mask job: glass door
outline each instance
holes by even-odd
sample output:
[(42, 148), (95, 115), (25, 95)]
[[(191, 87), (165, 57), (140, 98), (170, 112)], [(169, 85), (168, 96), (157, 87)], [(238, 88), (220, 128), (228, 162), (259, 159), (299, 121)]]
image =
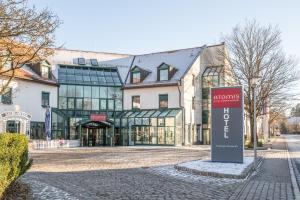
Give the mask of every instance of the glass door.
[(150, 142), (150, 137), (149, 126), (133, 126), (132, 128), (132, 132), (133, 130), (135, 141), (134, 139), (135, 144), (149, 144)]

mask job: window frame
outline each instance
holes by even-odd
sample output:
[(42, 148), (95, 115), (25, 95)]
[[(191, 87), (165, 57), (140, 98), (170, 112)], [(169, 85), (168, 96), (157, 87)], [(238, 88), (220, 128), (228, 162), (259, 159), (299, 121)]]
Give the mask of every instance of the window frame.
[[(168, 94), (159, 94), (159, 109), (167, 109), (169, 104), (168, 103)], [(166, 107), (162, 107), (161, 105), (161, 101), (166, 100), (161, 98), (166, 97), (167, 105)]]
[[(50, 106), (50, 92), (42, 91), (41, 98), (41, 105), (42, 107), (46, 107)], [(43, 95), (48, 95), (48, 98), (47, 99), (43, 98), (46, 97)], [(45, 104), (46, 100), (48, 103), (49, 104)], [(68, 102), (67, 103), (68, 105)]]
[[(4, 93), (1, 95), (1, 102), (2, 104), (11, 105), (12, 103), (12, 89), (11, 87), (8, 87), (4, 89), (9, 91), (4, 92), (6, 91), (2, 92)], [(9, 94), (9, 95), (6, 94), (10, 93)]]
[[(140, 110), (141, 108), (140, 102), (141, 103), (140, 95), (136, 95), (132, 96), (131, 100), (132, 98), (132, 110)], [(134, 98), (139, 98), (139, 107), (138, 108), (133, 106), (134, 102)]]
[[(166, 64), (167, 63), (163, 63), (156, 69), (158, 69), (157, 72), (157, 81), (166, 81), (170, 80), (170, 65)], [(161, 77), (161, 72), (164, 70), (168, 71), (167, 72), (167, 79), (165, 80), (166, 79), (162, 80)]]
[[(42, 65), (41, 68), (41, 76), (44, 78), (50, 79), (51, 75), (50, 77), (50, 67), (45, 65)], [(46, 74), (43, 69), (47, 69), (47, 70)]]
[[(141, 82), (141, 71), (137, 66), (135, 67), (131, 70), (131, 82), (132, 84), (136, 84)], [(135, 83), (134, 78), (133, 76), (136, 74), (139, 74), (139, 77), (138, 82), (137, 80)]]

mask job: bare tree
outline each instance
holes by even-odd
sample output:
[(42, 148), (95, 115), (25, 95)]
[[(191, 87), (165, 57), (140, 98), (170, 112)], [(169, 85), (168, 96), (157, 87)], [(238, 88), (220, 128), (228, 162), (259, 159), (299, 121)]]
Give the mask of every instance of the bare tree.
[(0, 96), (4, 91), (5, 89), (14, 78), (17, 70), (27, 63), (37, 62), (41, 61), (53, 53), (54, 41), (54, 31), (59, 26), (60, 22), (57, 16), (50, 11), (46, 9), (39, 11), (33, 7), (29, 7), (27, 0), (0, 0), (0, 76), (6, 78), (0, 85)]
[[(281, 33), (278, 28), (270, 25), (264, 27), (254, 20), (252, 21), (246, 21), (244, 25), (237, 25), (233, 30), (231, 34), (223, 38), (225, 42), (227, 49), (226, 53), (222, 53), (222, 56), (229, 65), (230, 69), (230, 76), (233, 76), (237, 84), (244, 86), (245, 102), (245, 109), (248, 113), (250, 118), (251, 136), (251, 140), (253, 143), (253, 136), (254, 112), (256, 112), (256, 117), (265, 114), (264, 109), (267, 105), (270, 109), (274, 109), (280, 112), (283, 107), (279, 105), (290, 97), (289, 89), (298, 78), (296, 67), (296, 63), (293, 58), (287, 57), (283, 51), (281, 43)], [(260, 81), (256, 87), (257, 93), (257, 105), (254, 109), (253, 98), (251, 87), (251, 80), (256, 77), (260, 77)]]

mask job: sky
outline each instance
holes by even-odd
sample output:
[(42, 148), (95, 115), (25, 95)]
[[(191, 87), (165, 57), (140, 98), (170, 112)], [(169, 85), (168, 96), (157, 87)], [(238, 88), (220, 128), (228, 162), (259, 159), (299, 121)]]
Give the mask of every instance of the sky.
[[(56, 33), (56, 41), (57, 46), (63, 46), (69, 49), (74, 49), (107, 52), (135, 54), (149, 53), (160, 51), (216, 44), (222, 41), (222, 36), (230, 34), (234, 26), (244, 23), (246, 19), (250, 20), (255, 19), (263, 25), (270, 25), (278, 26), (282, 33), (282, 43), (284, 50), (287, 54), (293, 56), (300, 63), (300, 0), (253, 0), (249, 1), (243, 0), (211, 0), (207, 1), (201, 0), (83, 0), (29, 0), (30, 4), (34, 5), (39, 9), (48, 8), (58, 15), (62, 22)], [(300, 85), (298, 88), (300, 93)]]

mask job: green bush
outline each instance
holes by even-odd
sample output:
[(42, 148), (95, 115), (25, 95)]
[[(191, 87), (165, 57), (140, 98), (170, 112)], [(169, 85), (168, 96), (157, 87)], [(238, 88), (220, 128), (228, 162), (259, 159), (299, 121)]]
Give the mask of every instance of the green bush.
[(9, 133), (0, 134), (0, 199), (1, 199), (5, 191), (10, 185), (12, 183), (21, 175), (27, 170), (29, 165), (28, 158), (28, 141), (25, 135), (19, 134)]

